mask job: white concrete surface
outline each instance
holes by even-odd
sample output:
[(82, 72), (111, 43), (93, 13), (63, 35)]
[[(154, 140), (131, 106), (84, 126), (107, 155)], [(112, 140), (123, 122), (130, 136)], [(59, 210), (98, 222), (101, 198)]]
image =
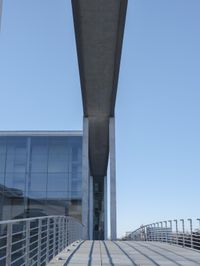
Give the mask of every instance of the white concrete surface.
[(82, 151), (82, 222), (84, 226), (83, 233), (83, 239), (89, 239), (89, 154), (88, 147), (89, 131), (88, 118), (83, 117), (83, 132)]
[(182, 266), (191, 266), (200, 265), (200, 252), (189, 249), (176, 246), (164, 243), (152, 242), (144, 242), (122, 241), (83, 241), (69, 247), (70, 250), (66, 250), (59, 254), (53, 261), (48, 264), (50, 266), (100, 266), (129, 266), (133, 265), (142, 266), (150, 266), (154, 265), (165, 266), (169, 265), (173, 266), (177, 265)]

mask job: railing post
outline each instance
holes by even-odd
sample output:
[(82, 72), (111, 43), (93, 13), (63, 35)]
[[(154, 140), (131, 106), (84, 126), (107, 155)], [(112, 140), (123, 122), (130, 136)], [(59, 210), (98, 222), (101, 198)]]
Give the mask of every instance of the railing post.
[(200, 240), (200, 219), (198, 217), (197, 221), (199, 222), (199, 228), (197, 233), (198, 235), (198, 239), (197, 237), (198, 241), (198, 246), (196, 243), (197, 242), (195, 238), (195, 244), (199, 247), (198, 248), (200, 247), (199, 238)]
[(8, 223), (10, 224), (7, 224), (7, 230), (6, 245), (6, 266), (10, 266), (11, 264), (11, 256), (12, 240), (12, 223)]
[(138, 236), (138, 234), (135, 234), (135, 240), (138, 241), (138, 237), (140, 237), (140, 232)]
[(56, 217), (54, 217), (53, 220), (53, 256), (57, 255), (56, 254)]
[(149, 241), (148, 236), (148, 226), (144, 226), (144, 241)]
[(159, 223), (156, 223), (157, 227), (156, 232), (156, 241), (159, 242)]
[(164, 238), (164, 242), (168, 242), (168, 238), (167, 225), (167, 221), (164, 221), (165, 227)]
[(156, 232), (156, 224), (154, 222), (153, 227), (154, 227), (153, 232), (153, 241), (156, 241), (155, 230)]
[(67, 243), (67, 220), (66, 217), (64, 221), (65, 221), (64, 225), (65, 235), (65, 243), (64, 241), (65, 245), (65, 248), (68, 244)]
[(199, 222), (199, 228), (200, 226), (200, 219), (198, 217), (197, 221)]
[(152, 233), (153, 229), (153, 225), (151, 223), (150, 228), (150, 241), (153, 241)]
[(68, 234), (69, 230), (68, 223), (68, 216), (66, 219), (66, 238), (67, 244), (66, 244), (68, 247), (69, 243), (69, 238)]
[(176, 232), (176, 244), (178, 245), (179, 244), (178, 237), (178, 221), (176, 220), (174, 220), (175, 224)]
[(161, 242), (163, 242), (163, 222), (160, 222), (161, 227), (160, 234)]
[[(82, 239), (82, 235), (83, 225), (78, 222), (77, 220), (70, 217), (58, 216), (49, 216), (45, 217), (38, 217), (21, 219), (9, 221), (0, 221), (0, 225), (6, 230), (4, 237), (6, 242), (3, 247), (5, 251), (5, 257), (1, 258), (5, 260), (5, 266), (14, 266), (15, 262), (27, 266), (34, 264), (40, 266), (41, 262), (48, 264), (50, 258), (54, 257), (60, 252), (68, 245), (74, 241)], [(14, 251), (16, 255), (12, 256), (12, 248), (15, 243), (18, 243), (18, 239), (22, 244), (16, 246)], [(16, 239), (14, 236), (16, 242), (13, 243), (13, 233), (21, 235)], [(146, 239), (147, 234), (144, 230), (144, 235)], [(146, 226), (142, 227), (147, 230)], [(34, 244), (34, 247), (31, 246)]]
[(188, 219), (188, 220), (190, 224), (190, 231), (191, 235), (190, 239), (191, 243), (191, 248), (193, 248), (194, 247), (193, 242), (193, 232), (192, 219)]
[(63, 216), (61, 219), (61, 250), (65, 249), (64, 248), (64, 229)]
[(63, 236), (64, 238), (63, 231), (63, 219), (61, 216), (60, 221), (60, 253), (62, 251), (63, 247)]
[(172, 220), (167, 221), (169, 222), (170, 226), (170, 242), (172, 245), (173, 240), (172, 239), (173, 234), (172, 236)]
[(144, 241), (144, 228), (142, 224), (140, 231), (140, 240), (143, 241)]
[(75, 221), (74, 226), (74, 242), (77, 238), (77, 225)]
[(61, 250), (62, 241), (61, 230), (61, 217), (59, 217), (58, 220), (58, 240), (59, 238), (58, 243), (58, 254)]
[(71, 243), (71, 237), (72, 233), (71, 226), (71, 222), (69, 218), (68, 221), (68, 245), (72, 244)]
[(29, 251), (30, 247), (30, 220), (27, 220), (26, 223), (26, 239), (25, 254), (25, 265), (29, 265), (29, 255), (30, 249)]
[(38, 252), (37, 261), (37, 265), (40, 266), (41, 254), (41, 241), (42, 227), (42, 221), (40, 218), (38, 221)]
[(182, 239), (183, 243), (182, 244), (184, 248), (185, 246), (185, 230), (184, 219), (180, 219), (180, 220), (182, 223), (182, 232), (183, 236), (182, 234)]
[(65, 247), (65, 224), (64, 217), (62, 217), (62, 251)]
[(71, 220), (70, 222), (70, 231), (72, 232), (71, 237), (71, 243), (75, 242), (74, 241), (74, 237), (75, 233), (74, 222), (73, 224)]
[(47, 239), (46, 254), (46, 265), (49, 261), (49, 244), (50, 236), (49, 238), (50, 228), (50, 221), (48, 217), (47, 220)]
[(58, 253), (61, 252), (62, 241), (62, 237), (61, 224), (61, 217), (59, 217), (58, 220)]

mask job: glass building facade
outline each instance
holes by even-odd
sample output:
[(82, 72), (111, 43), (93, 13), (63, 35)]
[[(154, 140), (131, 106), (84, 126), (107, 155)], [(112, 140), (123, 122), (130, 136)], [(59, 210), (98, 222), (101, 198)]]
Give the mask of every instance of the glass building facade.
[(81, 220), (82, 202), (82, 134), (78, 132), (74, 135), (66, 133), (60, 134), (50, 133), (46, 132), (45, 134), (40, 132), (28, 135), (23, 135), (19, 133), (15, 135), (11, 134), (5, 135), (0, 134), (0, 220), (5, 220), (29, 217), (51, 215), (68, 215)]

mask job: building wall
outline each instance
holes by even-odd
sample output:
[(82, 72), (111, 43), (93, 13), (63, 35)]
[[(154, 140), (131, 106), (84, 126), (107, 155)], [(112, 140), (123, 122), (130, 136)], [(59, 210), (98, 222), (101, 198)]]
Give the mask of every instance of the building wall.
[(29, 217), (47, 215), (69, 215), (81, 220), (82, 184), (82, 136), (6, 136), (0, 137), (0, 220), (6, 220), (25, 217)]

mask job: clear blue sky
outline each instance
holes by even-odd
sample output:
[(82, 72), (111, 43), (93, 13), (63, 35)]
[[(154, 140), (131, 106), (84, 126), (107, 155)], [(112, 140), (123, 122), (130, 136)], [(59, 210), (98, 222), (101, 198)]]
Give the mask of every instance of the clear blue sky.
[[(124, 42), (116, 108), (117, 173), (118, 227), (119, 237), (125, 232), (147, 223), (172, 218), (200, 217), (200, 36), (200, 0), (129, 0), (127, 19)], [(0, 46), (0, 130), (45, 129), (51, 130), (76, 129), (82, 129), (82, 106), (70, 0), (4, 0)]]

